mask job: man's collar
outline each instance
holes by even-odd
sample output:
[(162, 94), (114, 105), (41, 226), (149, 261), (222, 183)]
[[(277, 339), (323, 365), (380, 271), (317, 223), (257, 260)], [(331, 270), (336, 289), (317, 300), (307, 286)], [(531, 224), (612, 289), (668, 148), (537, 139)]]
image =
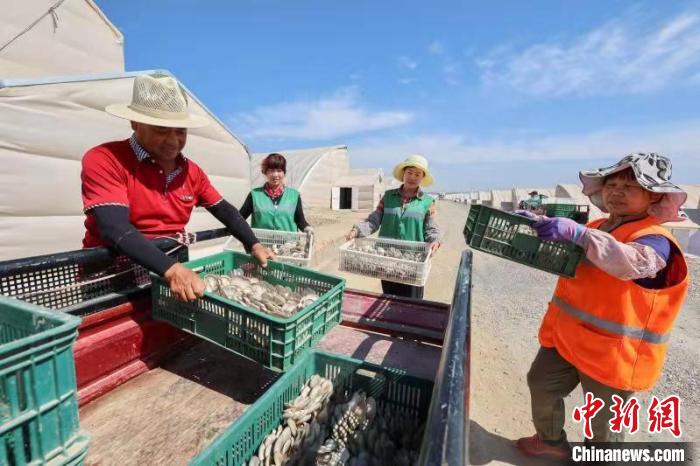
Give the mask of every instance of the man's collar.
[[(151, 156), (149, 152), (138, 143), (135, 133), (132, 134), (128, 141), (131, 147), (137, 158), (138, 162), (142, 162), (146, 161), (151, 160), (155, 161)], [(183, 162), (187, 160), (182, 154), (178, 154), (178, 159)]]
[(143, 162), (151, 158), (150, 154), (138, 143), (135, 133), (129, 138), (129, 143), (136, 156), (136, 157), (139, 162)]
[[(421, 199), (422, 198), (424, 194), (421, 188), (419, 187), (415, 195), (415, 196), (417, 199)], [(402, 184), (399, 189), (399, 194), (403, 195), (403, 189), (404, 185)]]

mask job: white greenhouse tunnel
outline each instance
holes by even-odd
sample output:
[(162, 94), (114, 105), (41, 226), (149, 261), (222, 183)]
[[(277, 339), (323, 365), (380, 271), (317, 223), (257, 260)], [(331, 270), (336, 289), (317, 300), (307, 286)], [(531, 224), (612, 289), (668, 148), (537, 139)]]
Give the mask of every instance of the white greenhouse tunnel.
[[(65, 0), (61, 2), (28, 0), (3, 0), (0, 18), (0, 45), (5, 45), (0, 56), (0, 79), (34, 79), (52, 76), (67, 76), (124, 72), (123, 36), (92, 0)], [(49, 14), (49, 7), (57, 5), (53, 12)]]
[[(509, 190), (471, 191), (444, 194), (445, 199), (470, 205), (484, 205), (508, 211), (512, 211), (517, 207), (519, 202), (528, 198), (531, 191), (536, 191), (552, 199), (557, 199), (563, 202), (569, 201), (578, 205), (587, 205), (589, 209), (589, 220), (594, 220), (605, 215), (601, 210), (591, 203), (587, 196), (582, 193), (580, 184), (558, 184), (554, 189), (548, 188), (513, 188)], [(689, 218), (682, 222), (668, 223), (663, 226), (671, 231), (678, 240), (684, 252), (700, 256), (700, 185), (680, 185), (688, 194), (688, 198), (682, 208)]]

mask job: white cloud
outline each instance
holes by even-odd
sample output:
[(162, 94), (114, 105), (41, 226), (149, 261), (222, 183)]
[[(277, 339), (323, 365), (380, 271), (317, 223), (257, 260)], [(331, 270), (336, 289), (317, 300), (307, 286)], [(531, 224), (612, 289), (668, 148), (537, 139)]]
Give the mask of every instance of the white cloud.
[(483, 140), (471, 139), (462, 135), (447, 133), (422, 134), (404, 137), (380, 138), (368, 138), (362, 143), (352, 147), (352, 156), (365, 160), (394, 161), (413, 152), (423, 153), (434, 163), (452, 164), (496, 162), (554, 161), (588, 159), (603, 159), (612, 160), (633, 152), (657, 152), (669, 155), (673, 158), (691, 158), (700, 160), (700, 120), (661, 126), (619, 129), (586, 133), (554, 136), (534, 136), (518, 132), (506, 141), (501, 139)]
[(586, 95), (606, 95), (618, 93), (641, 93), (654, 91), (678, 82), (689, 82), (700, 70), (700, 14), (687, 12), (656, 24), (643, 24), (630, 18), (613, 20), (583, 35), (564, 43), (546, 42), (533, 45), (519, 51), (498, 50), (477, 60), (483, 81), (492, 85), (504, 85), (524, 93), (541, 96)]
[(419, 153), (426, 156), (438, 177), (438, 183), (434, 189), (464, 189), (475, 186), (490, 187), (519, 185), (523, 186), (535, 183), (555, 184), (567, 180), (574, 182), (576, 170), (610, 164), (631, 152), (656, 152), (671, 156), (675, 166), (674, 179), (687, 183), (697, 183), (697, 176), (692, 172), (700, 166), (700, 119), (662, 126), (619, 129), (548, 137), (518, 132), (501, 139), (481, 140), (469, 138), (459, 134), (445, 133), (420, 134), (382, 138), (374, 137), (349, 147), (354, 166), (379, 167), (389, 170), (400, 160), (413, 153)]
[(461, 82), (461, 74), (462, 68), (460, 63), (448, 57), (442, 67), (443, 77), (446, 83), (452, 86), (458, 86)]
[(461, 82), (462, 66), (460, 62), (452, 57), (443, 44), (437, 40), (433, 40), (428, 47), (428, 52), (438, 58), (441, 63), (441, 71), (444, 82), (451, 86), (458, 86)]
[(416, 82), (415, 73), (419, 63), (415, 60), (407, 56), (401, 56), (398, 60), (398, 64), (400, 72), (400, 76), (397, 81), (400, 85), (407, 85)]
[(410, 71), (414, 71), (418, 66), (418, 62), (406, 56), (402, 56), (398, 58), (399, 67), (403, 70)]
[(405, 125), (413, 120), (414, 114), (406, 111), (373, 111), (365, 107), (361, 102), (357, 87), (341, 89), (329, 96), (311, 100), (300, 100), (285, 102), (259, 108), (251, 112), (239, 114), (232, 118), (232, 127), (246, 137), (253, 138), (272, 138), (306, 140), (322, 140)]
[(428, 47), (428, 52), (434, 55), (442, 56), (445, 52), (443, 44), (438, 40), (433, 40)]

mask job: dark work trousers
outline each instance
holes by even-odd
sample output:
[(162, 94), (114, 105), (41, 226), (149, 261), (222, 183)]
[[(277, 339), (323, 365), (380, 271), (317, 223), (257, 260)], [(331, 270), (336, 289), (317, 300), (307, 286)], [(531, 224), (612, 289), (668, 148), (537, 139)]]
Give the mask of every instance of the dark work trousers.
[(531, 396), (531, 404), (533, 420), (537, 433), (542, 440), (550, 444), (556, 444), (566, 441), (566, 434), (564, 430), (565, 418), (564, 398), (569, 395), (580, 383), (584, 392), (591, 392), (595, 397), (600, 398), (605, 402), (605, 407), (593, 418), (592, 423), (593, 442), (622, 442), (624, 438), (624, 430), (620, 433), (611, 432), (608, 423), (614, 414), (608, 408), (613, 404), (612, 395), (619, 395), (625, 402), (634, 393), (617, 389), (605, 385), (587, 376), (579, 371), (559, 354), (556, 349), (541, 347), (538, 352), (527, 375), (527, 379)]
[(384, 294), (389, 294), (397, 296), (412, 298), (417, 299), (423, 299), (424, 291), (424, 287), (413, 286), (384, 280), (381, 281), (382, 286), (382, 290)]

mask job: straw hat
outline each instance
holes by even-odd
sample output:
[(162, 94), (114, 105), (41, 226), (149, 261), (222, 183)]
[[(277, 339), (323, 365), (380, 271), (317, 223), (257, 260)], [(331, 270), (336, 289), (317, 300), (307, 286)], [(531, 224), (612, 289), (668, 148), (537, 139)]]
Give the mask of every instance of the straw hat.
[(592, 203), (607, 214), (602, 197), (602, 190), (605, 177), (624, 170), (631, 168), (637, 181), (643, 189), (653, 193), (663, 194), (661, 200), (651, 205), (648, 211), (649, 215), (652, 215), (664, 222), (685, 220), (686, 216), (679, 210), (687, 198), (687, 193), (670, 181), (672, 170), (672, 165), (669, 158), (655, 153), (634, 153), (628, 155), (614, 165), (596, 170), (584, 170), (579, 173), (579, 177), (583, 185), (583, 193), (589, 197)]
[(201, 116), (188, 113), (188, 102), (186, 94), (175, 78), (163, 74), (139, 75), (134, 79), (132, 99), (131, 104), (115, 104), (105, 107), (106, 112), (117, 117), (149, 125), (176, 128), (196, 128), (208, 125), (208, 120)]
[(402, 162), (396, 165), (393, 171), (394, 177), (399, 181), (403, 182), (404, 169), (411, 167), (420, 169), (426, 174), (420, 186), (427, 187), (432, 185), (434, 181), (432, 176), (429, 171), (428, 162), (425, 157), (418, 155), (411, 155)]

